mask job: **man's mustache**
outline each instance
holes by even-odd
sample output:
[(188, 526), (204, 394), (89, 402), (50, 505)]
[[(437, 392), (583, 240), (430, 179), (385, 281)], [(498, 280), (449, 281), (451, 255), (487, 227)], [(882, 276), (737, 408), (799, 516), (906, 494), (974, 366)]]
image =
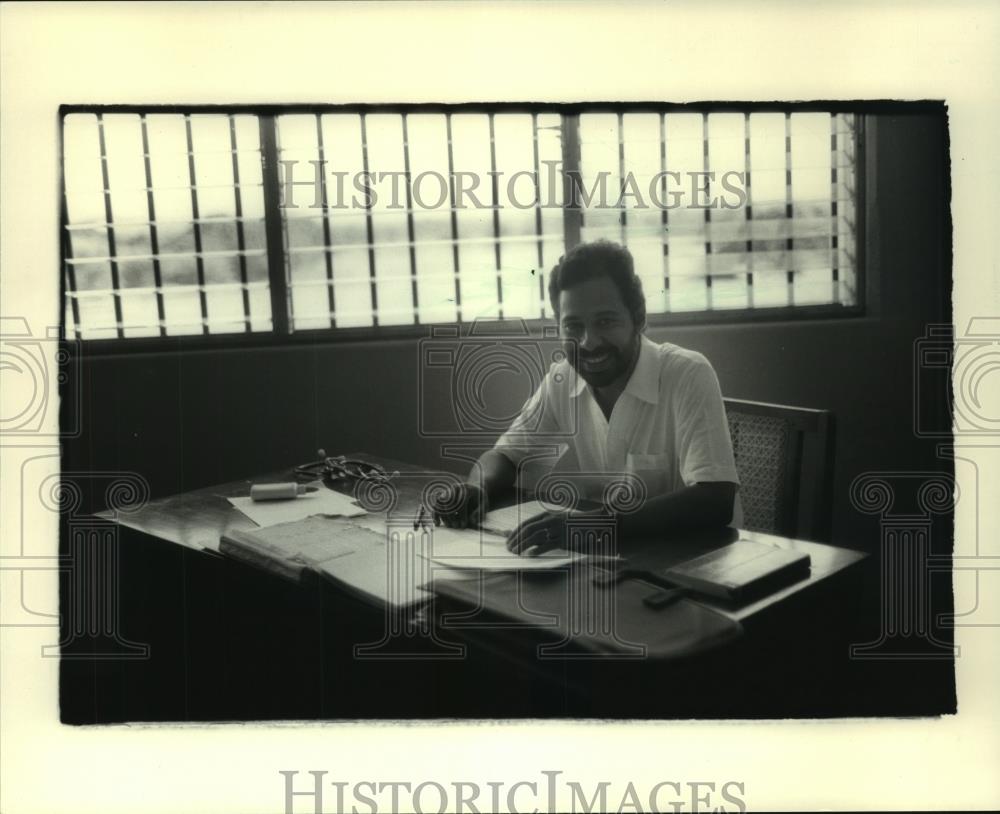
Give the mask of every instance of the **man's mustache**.
[(583, 351), (579, 349), (576, 349), (576, 354), (578, 358), (586, 360), (595, 358), (609, 354), (613, 355), (618, 354), (618, 349), (611, 346), (608, 346), (591, 351)]

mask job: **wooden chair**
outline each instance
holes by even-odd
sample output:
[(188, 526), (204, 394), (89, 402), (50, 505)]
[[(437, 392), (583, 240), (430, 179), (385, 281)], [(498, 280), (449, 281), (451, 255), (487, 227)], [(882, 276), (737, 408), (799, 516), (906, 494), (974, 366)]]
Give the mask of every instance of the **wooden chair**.
[(744, 514), (743, 528), (802, 539), (829, 543), (832, 502), (833, 443), (833, 416), (830, 411), (792, 407), (726, 398), (725, 403), (737, 469), (741, 480), (740, 497)]

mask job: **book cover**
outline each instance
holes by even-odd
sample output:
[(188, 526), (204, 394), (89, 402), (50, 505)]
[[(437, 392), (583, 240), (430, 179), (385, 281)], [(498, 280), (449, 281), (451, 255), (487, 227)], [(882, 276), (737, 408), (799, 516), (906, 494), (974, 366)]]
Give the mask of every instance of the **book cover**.
[(729, 600), (744, 599), (754, 595), (762, 595), (791, 583), (807, 575), (810, 567), (810, 558), (807, 553), (784, 549), (763, 543), (741, 540), (667, 569), (662, 574), (673, 583), (707, 595)]

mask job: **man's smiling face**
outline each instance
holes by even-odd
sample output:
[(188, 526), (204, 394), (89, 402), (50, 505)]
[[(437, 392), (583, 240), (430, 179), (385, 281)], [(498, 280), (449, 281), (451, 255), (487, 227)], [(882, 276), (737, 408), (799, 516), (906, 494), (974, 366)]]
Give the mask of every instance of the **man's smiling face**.
[(559, 295), (559, 332), (565, 341), (565, 350), (572, 365), (590, 386), (600, 388), (610, 386), (630, 373), (639, 347), (640, 333), (616, 286), (609, 277), (602, 275), (579, 283), (561, 291)]

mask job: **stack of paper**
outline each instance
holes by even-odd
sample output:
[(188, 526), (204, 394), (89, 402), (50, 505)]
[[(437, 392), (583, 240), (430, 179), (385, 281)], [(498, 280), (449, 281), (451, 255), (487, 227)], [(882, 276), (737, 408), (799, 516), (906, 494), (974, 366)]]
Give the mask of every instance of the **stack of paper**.
[(320, 517), (311, 517), (289, 523), (279, 524), (252, 531), (231, 530), (222, 536), (219, 549), (222, 553), (230, 555), (291, 578), (300, 579), (305, 568), (320, 569), (332, 560), (351, 555), (358, 551), (381, 543), (379, 536), (368, 530), (338, 526), (333, 521)]

